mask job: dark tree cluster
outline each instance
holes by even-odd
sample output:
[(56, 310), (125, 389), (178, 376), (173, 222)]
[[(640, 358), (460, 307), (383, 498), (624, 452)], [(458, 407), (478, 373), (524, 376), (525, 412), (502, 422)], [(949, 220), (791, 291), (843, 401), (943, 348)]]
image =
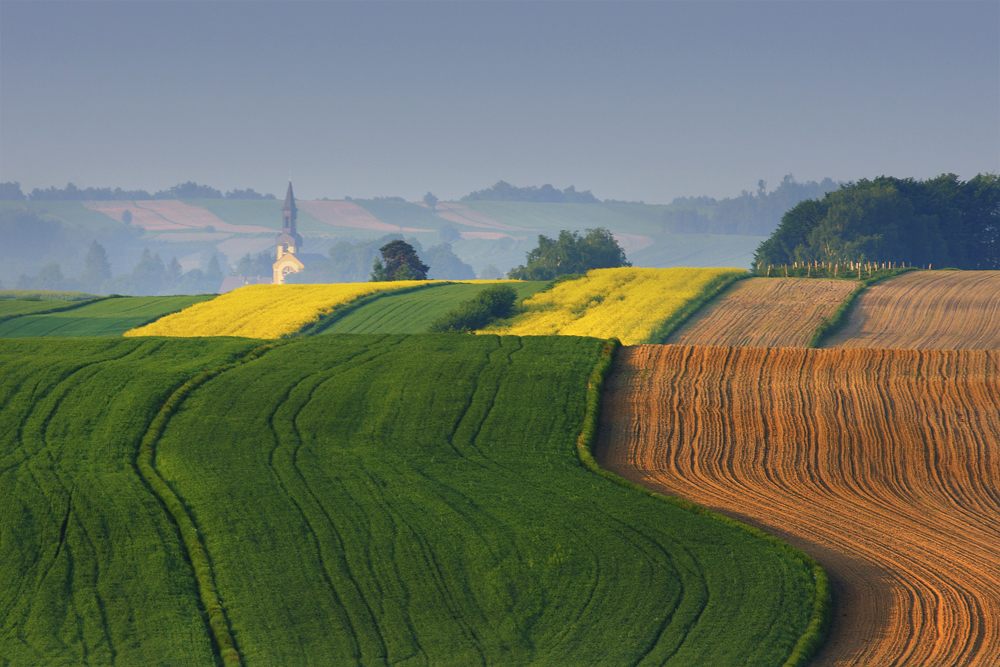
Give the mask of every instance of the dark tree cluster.
[(499, 181), (491, 188), (473, 192), (463, 197), (461, 201), (514, 201), (556, 203), (600, 203), (589, 190), (578, 193), (572, 185), (563, 190), (559, 190), (548, 184), (541, 186), (517, 187), (503, 181)]
[(1000, 176), (983, 173), (968, 181), (960, 181), (955, 174), (944, 174), (924, 181), (883, 176), (848, 184), (818, 200), (805, 200), (784, 213), (778, 230), (757, 249), (754, 264), (763, 266), (815, 262), (896, 262), (919, 266), (952, 267), (963, 269), (1000, 269)]
[(577, 231), (561, 230), (558, 239), (552, 239), (539, 234), (538, 247), (528, 253), (526, 257), (526, 264), (508, 272), (508, 278), (524, 280), (550, 280), (564, 274), (581, 274), (593, 269), (631, 266), (624, 251), (606, 228), (587, 229), (583, 237)]

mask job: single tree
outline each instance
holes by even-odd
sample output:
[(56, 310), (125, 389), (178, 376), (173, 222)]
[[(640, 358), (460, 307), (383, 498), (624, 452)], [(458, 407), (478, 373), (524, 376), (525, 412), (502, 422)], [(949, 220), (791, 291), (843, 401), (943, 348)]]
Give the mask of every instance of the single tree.
[(439, 201), (437, 197), (430, 192), (427, 192), (423, 199), (423, 201), (433, 213), (435, 209), (436, 205)]
[(430, 267), (422, 263), (411, 245), (401, 240), (394, 240), (380, 247), (381, 258), (376, 258), (373, 264), (370, 280), (376, 282), (406, 280), (426, 280), (427, 272)]
[(126, 209), (122, 214), (122, 222), (127, 225), (130, 225), (132, 221), (132, 215), (130, 210)]
[(84, 260), (84, 269), (80, 279), (85, 289), (94, 292), (99, 291), (104, 283), (112, 277), (110, 264), (105, 249), (94, 239)]

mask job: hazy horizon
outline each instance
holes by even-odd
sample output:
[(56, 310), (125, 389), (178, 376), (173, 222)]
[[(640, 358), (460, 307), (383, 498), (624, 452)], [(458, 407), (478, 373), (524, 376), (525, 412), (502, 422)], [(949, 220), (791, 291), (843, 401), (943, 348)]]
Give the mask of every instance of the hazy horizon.
[(798, 181), (853, 180), (884, 175), (924, 179), (949, 171), (964, 179), (1000, 168), (1000, 3), (992, 2), (659, 2), (348, 2), (344, 3), (270, 2), (2, 2), (0, 6), (0, 181), (19, 181), (25, 194), (37, 187), (117, 187), (154, 192), (190, 180), (226, 191), (247, 188), (281, 197), (290, 173), (300, 199), (395, 196), (417, 201), (428, 191), (448, 201), (503, 180), (518, 186), (574, 186), (601, 198), (666, 203), (679, 196), (732, 197), (766, 179), (771, 190), (790, 172)]

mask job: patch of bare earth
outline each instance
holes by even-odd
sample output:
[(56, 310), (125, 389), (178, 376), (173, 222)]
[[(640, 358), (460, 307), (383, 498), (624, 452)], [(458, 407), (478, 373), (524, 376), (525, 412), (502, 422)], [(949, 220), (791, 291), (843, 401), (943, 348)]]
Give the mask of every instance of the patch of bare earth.
[(814, 664), (845, 666), (995, 667), (1000, 655), (1000, 351), (832, 350), (667, 346), (623, 347), (606, 385), (596, 455), (602, 466), (659, 492), (689, 499), (767, 530), (817, 558), (831, 576), (836, 610), (829, 641)]
[(383, 222), (359, 205), (345, 201), (298, 201), (297, 206), (307, 212), (321, 222), (332, 226), (390, 232), (429, 232), (434, 230), (398, 226)]
[(859, 297), (844, 328), (827, 342), (826, 347), (835, 348), (946, 349), (1000, 349), (1000, 271), (915, 271), (871, 286)]
[(667, 343), (686, 345), (717, 345), (775, 347), (805, 347), (823, 319), (829, 317), (858, 284), (852, 281), (825, 279), (791, 278), (750, 278), (735, 283), (668, 338)]

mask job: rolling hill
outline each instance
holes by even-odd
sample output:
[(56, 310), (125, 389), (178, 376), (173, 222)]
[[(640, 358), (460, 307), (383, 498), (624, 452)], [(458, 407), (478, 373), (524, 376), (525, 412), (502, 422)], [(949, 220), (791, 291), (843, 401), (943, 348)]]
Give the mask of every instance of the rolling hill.
[(583, 338), (444, 335), (414, 336), (329, 335), (268, 344), (233, 338), (22, 339), (0, 341), (0, 388), (4, 423), (17, 425), (0, 433), (0, 548), (0, 577), (15, 584), (0, 590), (0, 651), (7, 665), (245, 664), (559, 664), (780, 665), (790, 655), (813, 613), (815, 586), (809, 569), (786, 548), (739, 528), (604, 480), (580, 465), (576, 443), (586, 418), (588, 379), (607, 348), (602, 340)]

